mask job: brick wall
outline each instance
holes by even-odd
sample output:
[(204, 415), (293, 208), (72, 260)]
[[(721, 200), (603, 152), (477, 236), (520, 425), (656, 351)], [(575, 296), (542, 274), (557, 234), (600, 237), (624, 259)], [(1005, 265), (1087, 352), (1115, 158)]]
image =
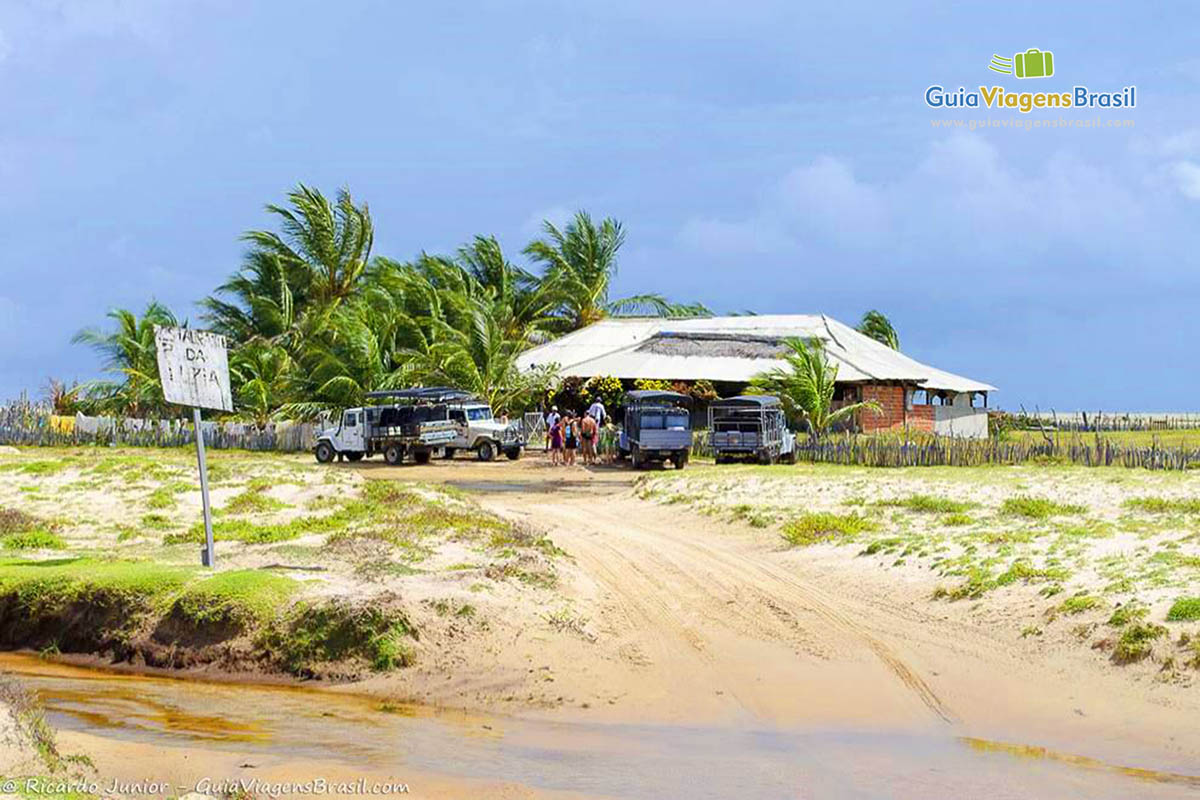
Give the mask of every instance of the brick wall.
[(932, 432), (934, 428), (934, 406), (918, 405), (906, 410), (905, 405), (905, 387), (900, 385), (878, 384), (863, 384), (861, 388), (861, 397), (864, 402), (873, 401), (880, 406), (882, 413), (878, 414), (868, 411), (860, 412), (860, 427), (866, 433), (899, 429), (906, 427), (912, 430), (927, 431)]

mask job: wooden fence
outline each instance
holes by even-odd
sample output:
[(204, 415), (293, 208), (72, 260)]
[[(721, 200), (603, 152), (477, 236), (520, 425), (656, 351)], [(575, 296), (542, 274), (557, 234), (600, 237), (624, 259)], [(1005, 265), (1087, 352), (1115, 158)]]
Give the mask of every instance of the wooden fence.
[[(87, 445), (147, 447), (179, 447), (193, 444), (195, 440), (194, 429), (189, 420), (147, 420), (77, 415), (73, 417), (55, 416), (42, 406), (19, 402), (0, 407), (0, 445), (37, 446), (64, 446)], [(317, 427), (314, 423), (272, 423), (263, 428), (237, 422), (203, 422), (201, 427), (206, 446), (215, 449), (240, 449), (262, 451), (296, 452), (310, 450)]]
[(1156, 444), (1141, 446), (1116, 444), (1100, 435), (1060, 437), (1048, 442), (989, 440), (931, 437), (917, 442), (890, 437), (849, 436), (828, 438), (816, 443), (802, 438), (797, 440), (797, 459), (805, 462), (880, 467), (935, 466), (968, 466), (1055, 463), (1089, 466), (1121, 466), (1135, 468), (1177, 470), (1200, 468), (1200, 448), (1185, 446), (1166, 447)]

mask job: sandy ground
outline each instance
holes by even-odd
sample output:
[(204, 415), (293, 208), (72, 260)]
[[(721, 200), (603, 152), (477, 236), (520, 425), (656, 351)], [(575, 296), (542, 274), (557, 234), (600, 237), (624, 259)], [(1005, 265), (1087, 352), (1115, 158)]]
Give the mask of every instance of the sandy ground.
[[(1191, 773), (1200, 761), (1200, 694), (1189, 686), (1114, 667), (1084, 647), (1064, 646), (1060, 639), (1022, 640), (1012, 620), (1027, 612), (1031, 592), (1001, 594), (987, 604), (931, 600), (937, 577), (920, 569), (882, 569), (878, 559), (858, 557), (854, 548), (788, 548), (774, 531), (680, 504), (668, 505), (639, 498), (638, 473), (618, 468), (554, 468), (535, 455), (515, 463), (460, 460), (394, 468), (378, 463), (327, 466), (320, 481), (336, 487), (371, 478), (443, 483), (471, 492), (485, 509), (545, 532), (566, 554), (557, 561), (554, 590), (504, 580), (485, 588), (471, 575), (437, 583), (417, 575), (408, 590), (423, 630), (416, 666), (335, 689), (439, 706), (602, 723), (745, 724), (948, 731), (955, 735), (1045, 746), (1121, 764), (1153, 764)], [(71, 733), (109, 774), (120, 774), (136, 745), (87, 740)], [(446, 786), (443, 796), (462, 796), (464, 784), (430, 775), (427, 787)], [(525, 797), (524, 788), (499, 786), (481, 792), (485, 796)], [(459, 618), (445, 609), (467, 601), (480, 608), (477, 616)], [(278, 762), (278, 775), (295, 777), (298, 764)], [(228, 755), (213, 754), (211, 768), (226, 766)], [(288, 459), (299, 470), (308, 461)]]
[(575, 623), (565, 630), (496, 629), (496, 635), (445, 654), (456, 661), (454, 672), (412, 670), (355, 687), (375, 692), (396, 692), (429, 702), (515, 712), (524, 697), (562, 697), (561, 705), (534, 702), (524, 708), (611, 721), (756, 721), (765, 723), (899, 727), (949, 726), (960, 733), (1078, 750), (1085, 741), (1091, 754), (1125, 762), (1200, 763), (1200, 693), (1174, 683), (1134, 679), (1082, 647), (1038, 646), (1019, 640), (1010, 626), (990, 624), (971, 604), (930, 601), (933, 576), (883, 570), (851, 551), (826, 549), (815, 553), (783, 547), (777, 534), (720, 520), (682, 507), (653, 504), (636, 498), (633, 472), (605, 469), (554, 469), (533, 458), (515, 465), (436, 464), (426, 468), (364, 467), (366, 477), (446, 480), (490, 490), (481, 496), (485, 509), (541, 527), (571, 556), (572, 564), (560, 571), (565, 612)]

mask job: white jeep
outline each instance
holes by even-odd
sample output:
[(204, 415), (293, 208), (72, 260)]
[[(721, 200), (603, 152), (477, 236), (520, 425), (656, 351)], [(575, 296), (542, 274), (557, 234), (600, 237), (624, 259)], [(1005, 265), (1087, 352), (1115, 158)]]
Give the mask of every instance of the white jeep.
[(492, 409), (485, 403), (475, 400), (449, 405), (449, 417), (456, 425), (456, 438), (445, 445), (445, 454), (447, 458), (453, 457), (456, 450), (470, 450), (475, 452), (480, 461), (493, 461), (500, 452), (512, 461), (521, 457), (524, 442), (519, 421), (504, 423), (494, 419)]

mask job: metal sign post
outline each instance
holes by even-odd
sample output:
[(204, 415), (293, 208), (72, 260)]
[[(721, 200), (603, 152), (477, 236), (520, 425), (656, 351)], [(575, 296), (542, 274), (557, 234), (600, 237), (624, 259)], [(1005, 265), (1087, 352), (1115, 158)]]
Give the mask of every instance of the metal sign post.
[(206, 543), (201, 555), (202, 565), (215, 568), (215, 552), (207, 474), (206, 456), (201, 419), (201, 408), (233, 411), (225, 337), (208, 332), (176, 327), (158, 326), (156, 330), (157, 360), (165, 399), (169, 402), (192, 407), (202, 499)]
[(201, 556), (202, 565), (206, 567), (215, 568), (215, 553), (213, 528), (207, 476), (206, 453), (201, 425), (201, 413), (199, 407), (193, 407), (193, 414), (198, 464), (202, 497), (202, 505), (206, 544)]

